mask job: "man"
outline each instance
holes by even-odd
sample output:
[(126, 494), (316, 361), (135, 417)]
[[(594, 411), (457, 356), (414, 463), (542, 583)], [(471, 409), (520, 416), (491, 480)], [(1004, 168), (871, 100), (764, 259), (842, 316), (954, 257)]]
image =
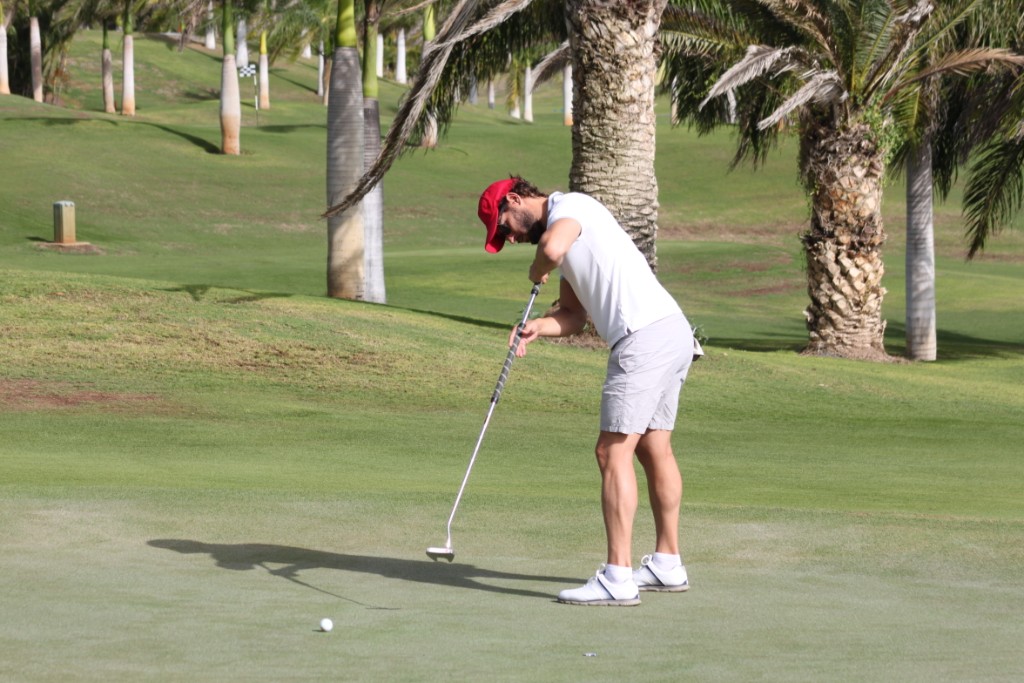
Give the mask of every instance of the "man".
[[(605, 206), (581, 192), (544, 194), (519, 176), (492, 183), (481, 195), (478, 213), (486, 228), (485, 251), (496, 254), (507, 244), (531, 243), (538, 247), (528, 275), (533, 283), (546, 283), (552, 270), (560, 269), (559, 305), (554, 313), (526, 322), (516, 355), (525, 356), (527, 345), (541, 337), (569, 336), (582, 330), (589, 319), (611, 349), (601, 403), (600, 431), (595, 451), (602, 478), (602, 506), (607, 538), (607, 563), (581, 588), (561, 591), (559, 602), (583, 605), (639, 605), (639, 590), (682, 592), (689, 588), (687, 573), (679, 555), (678, 526), (683, 481), (670, 444), (680, 389), (697, 350), (689, 323), (672, 297), (658, 282), (641, 253)], [(633, 463), (634, 453), (645, 470), (656, 529), (655, 553), (644, 557), (640, 569), (632, 571), (632, 525), (639, 498)]]

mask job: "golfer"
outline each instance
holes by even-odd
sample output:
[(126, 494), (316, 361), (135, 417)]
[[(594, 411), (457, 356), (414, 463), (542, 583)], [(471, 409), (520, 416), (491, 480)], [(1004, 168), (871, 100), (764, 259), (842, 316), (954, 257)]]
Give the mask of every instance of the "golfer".
[[(602, 506), (607, 538), (607, 562), (583, 587), (561, 591), (558, 601), (578, 605), (639, 605), (639, 591), (683, 592), (689, 588), (687, 573), (680, 556), (678, 534), (682, 479), (671, 445), (680, 389), (696, 352), (700, 353), (688, 322), (675, 300), (658, 282), (646, 260), (607, 208), (594, 198), (581, 193), (543, 193), (518, 175), (491, 184), (480, 197), (478, 214), (486, 228), (485, 251), (496, 254), (507, 244), (531, 243), (538, 247), (528, 275), (533, 283), (545, 283), (553, 270), (560, 269), (559, 305), (554, 313), (526, 322), (516, 355), (525, 356), (527, 345), (538, 338), (568, 336), (582, 331), (589, 318), (611, 350), (602, 394), (600, 429), (595, 451), (602, 478)], [(655, 553), (644, 557), (638, 570), (632, 571), (632, 526), (639, 499), (633, 463), (634, 453), (645, 470), (656, 531)]]

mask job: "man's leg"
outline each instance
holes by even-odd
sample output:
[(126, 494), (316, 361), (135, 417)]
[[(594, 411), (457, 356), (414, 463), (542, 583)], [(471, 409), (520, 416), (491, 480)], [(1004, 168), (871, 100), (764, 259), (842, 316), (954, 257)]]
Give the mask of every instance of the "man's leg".
[(632, 526), (638, 499), (636, 476), (633, 466), (633, 456), (640, 435), (601, 431), (595, 450), (602, 477), (602, 505), (608, 541), (607, 563), (583, 587), (561, 591), (558, 597), (559, 602), (581, 605), (636, 605), (640, 603), (638, 587), (633, 578), (631, 567), (631, 546)]
[(679, 543), (678, 536), (680, 508), (682, 495), (682, 478), (671, 445), (671, 430), (650, 430), (639, 439), (636, 448), (636, 454), (645, 471), (656, 532), (656, 552), (674, 555), (679, 555)]
[(638, 502), (637, 484), (633, 463), (633, 455), (641, 438), (640, 434), (624, 434), (601, 431), (595, 450), (602, 477), (602, 507), (606, 529), (608, 548), (607, 564), (630, 568), (632, 554), (631, 543), (633, 522)]

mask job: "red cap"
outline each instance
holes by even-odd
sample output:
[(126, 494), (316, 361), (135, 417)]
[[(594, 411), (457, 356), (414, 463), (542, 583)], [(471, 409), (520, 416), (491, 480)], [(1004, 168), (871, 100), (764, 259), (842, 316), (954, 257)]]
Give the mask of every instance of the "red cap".
[(505, 179), (493, 183), (487, 187), (480, 197), (478, 211), (478, 216), (485, 226), (486, 232), (485, 250), (490, 253), (497, 253), (502, 249), (506, 242), (505, 236), (499, 234), (497, 229), (500, 203), (511, 190), (516, 182), (512, 179)]

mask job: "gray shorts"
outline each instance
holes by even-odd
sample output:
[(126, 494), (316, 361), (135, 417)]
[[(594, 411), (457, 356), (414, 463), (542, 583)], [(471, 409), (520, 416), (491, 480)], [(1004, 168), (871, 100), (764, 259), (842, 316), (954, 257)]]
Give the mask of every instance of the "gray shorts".
[(625, 434), (643, 434), (650, 430), (672, 430), (675, 424), (680, 389), (686, 378), (694, 353), (694, 343), (691, 329), (684, 315), (674, 315), (651, 324), (624, 337), (612, 347), (607, 366), (607, 376), (602, 393), (600, 430)]

